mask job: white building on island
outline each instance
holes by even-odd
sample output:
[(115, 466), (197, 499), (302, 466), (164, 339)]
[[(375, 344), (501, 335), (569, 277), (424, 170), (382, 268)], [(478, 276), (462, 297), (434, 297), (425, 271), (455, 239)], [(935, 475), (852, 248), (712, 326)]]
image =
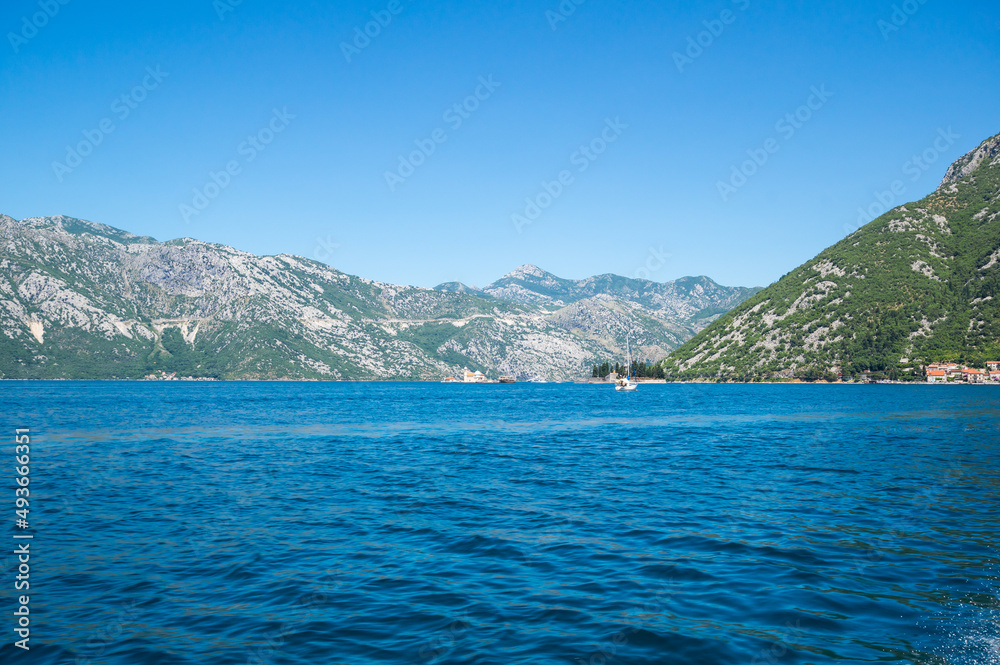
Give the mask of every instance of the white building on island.
[(480, 371), (473, 372), (465, 368), (464, 373), (464, 383), (488, 383), (489, 379)]

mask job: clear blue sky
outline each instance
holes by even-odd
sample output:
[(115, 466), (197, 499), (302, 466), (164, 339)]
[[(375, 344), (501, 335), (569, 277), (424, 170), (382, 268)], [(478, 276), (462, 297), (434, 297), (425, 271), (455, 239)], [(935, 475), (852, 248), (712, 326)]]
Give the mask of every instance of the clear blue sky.
[[(841, 238), (897, 179), (906, 186), (897, 204), (932, 192), (951, 161), (1000, 129), (1000, 8), (994, 3), (933, 0), (853, 0), (834, 3), (728, 0), (694, 3), (585, 0), (578, 5), (557, 0), (485, 2), (383, 0), (273, 3), (260, 0), (181, 0), (170, 3), (130, 3), (75, 0), (7, 0), (0, 11), (1, 212), (19, 218), (63, 213), (163, 239), (189, 236), (261, 254), (292, 253), (322, 259), (348, 273), (397, 283), (431, 286), (450, 279), (483, 286), (522, 263), (534, 263), (561, 276), (576, 278), (610, 272), (634, 276), (649, 261), (655, 281), (703, 274), (729, 285), (765, 285)], [(750, 155), (768, 160), (724, 199), (719, 187)], [(436, 148), (411, 174), (398, 161), (429, 140)], [(550, 205), (519, 232), (511, 215), (531, 213), (526, 197)], [(953, 138), (938, 140), (941, 156), (917, 167), (910, 159), (930, 149), (949, 127)], [(374, 17), (388, 24), (366, 26), (375, 37), (344, 50)], [(787, 113), (809, 119), (778, 126)], [(650, 247), (669, 255), (659, 268)], [(408, 176), (389, 186), (386, 171)], [(543, 180), (558, 195), (548, 202)], [(83, 157), (67, 155), (82, 143)]]

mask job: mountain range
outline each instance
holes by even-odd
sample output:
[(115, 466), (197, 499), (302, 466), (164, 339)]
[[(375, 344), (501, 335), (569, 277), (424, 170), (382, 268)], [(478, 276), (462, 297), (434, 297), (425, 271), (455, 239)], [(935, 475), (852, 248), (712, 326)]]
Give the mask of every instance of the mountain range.
[(348, 275), (319, 262), (291, 255), (257, 256), (229, 247), (186, 238), (163, 242), (100, 224), (63, 216), (18, 220), (0, 215), (0, 378), (138, 378), (152, 373), (232, 379), (438, 379), (466, 367), (494, 377), (507, 373), (523, 380), (567, 380), (589, 375), (592, 364), (622, 359), (627, 336), (637, 357), (655, 362), (759, 289), (721, 286), (706, 277), (691, 277), (665, 283), (607, 275), (577, 281), (562, 279), (533, 266), (522, 266), (482, 290), (452, 282), (433, 289), (394, 285)]
[(921, 200), (892, 209), (764, 289), (721, 286), (706, 277), (688, 277), (665, 283), (607, 275), (569, 281), (527, 264), (482, 289), (451, 281), (432, 289), (393, 285), (348, 275), (322, 263), (292, 255), (256, 256), (229, 247), (186, 238), (164, 242), (95, 223), (62, 216), (20, 220), (0, 215), (0, 378), (135, 378), (154, 372), (233, 379), (437, 379), (466, 367), (494, 377), (505, 373), (526, 380), (565, 380), (588, 376), (591, 365), (621, 359), (628, 338), (637, 359), (655, 362), (667, 378), (729, 381), (847, 376), (864, 372), (891, 378), (918, 377), (920, 365), (939, 359), (978, 365), (1000, 358), (1000, 136), (993, 136), (951, 165), (937, 190)]
[(993, 136), (951, 165), (936, 191), (921, 200), (890, 210), (739, 305), (671, 354), (662, 365), (667, 375), (679, 379), (744, 380), (845, 375), (867, 372), (890, 378), (918, 378), (920, 365), (929, 361), (950, 360), (981, 366), (987, 360), (1000, 358), (1000, 136)]

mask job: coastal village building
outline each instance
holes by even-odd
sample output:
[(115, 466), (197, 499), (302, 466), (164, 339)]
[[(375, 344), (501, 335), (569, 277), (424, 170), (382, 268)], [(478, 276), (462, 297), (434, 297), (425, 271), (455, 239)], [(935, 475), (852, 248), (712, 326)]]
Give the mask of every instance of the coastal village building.
[(947, 373), (943, 370), (933, 370), (929, 369), (927, 372), (927, 383), (943, 383), (947, 381)]
[(966, 368), (962, 370), (963, 380), (967, 383), (984, 383), (986, 372), (983, 370)]
[(981, 384), (993, 381), (1000, 382), (1000, 361), (987, 361), (987, 370), (966, 367), (955, 363), (934, 363), (926, 366), (926, 383), (961, 382), (975, 384)]

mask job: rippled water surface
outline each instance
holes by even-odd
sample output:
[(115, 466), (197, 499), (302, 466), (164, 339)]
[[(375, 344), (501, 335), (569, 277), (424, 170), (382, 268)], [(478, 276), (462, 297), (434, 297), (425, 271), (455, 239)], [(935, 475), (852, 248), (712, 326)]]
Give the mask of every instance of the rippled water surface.
[[(952, 664), (1000, 662), (998, 539), (1000, 532), (1000, 388), (935, 386), (647, 385), (632, 394), (617, 394), (610, 386), (260, 383), (1, 383), (8, 469), (13, 467), (13, 428), (32, 427), (32, 651), (13, 649), (13, 622), (8, 611), (0, 662), (122, 664), (585, 663), (589, 665), (883, 662)], [(3, 607), (13, 607), (14, 559), (6, 553)]]

